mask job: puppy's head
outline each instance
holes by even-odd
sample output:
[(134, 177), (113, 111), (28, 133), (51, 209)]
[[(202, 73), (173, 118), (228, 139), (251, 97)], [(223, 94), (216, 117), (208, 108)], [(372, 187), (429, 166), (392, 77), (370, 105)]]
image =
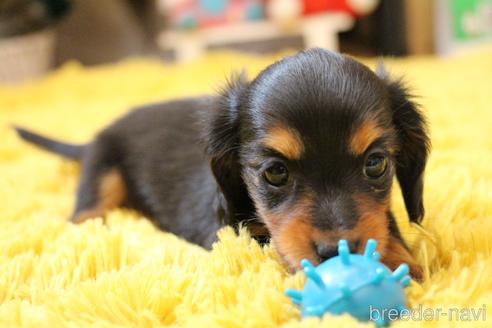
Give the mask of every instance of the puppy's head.
[(392, 82), (383, 74), (377, 75), (361, 64), (347, 57), (318, 49), (312, 49), (284, 59), (268, 67), (250, 83), (241, 78), (236, 78), (222, 96), (221, 103), (211, 122), (208, 149), (212, 169), (226, 201), (224, 216), (226, 222), (234, 225), (243, 220), (254, 218), (264, 224), (279, 252), (291, 267), (297, 267), (301, 258), (307, 258), (316, 263), (335, 255), (338, 239), (347, 239), (353, 251), (362, 251), (368, 238), (376, 238), (383, 260), (391, 265), (411, 259), (391, 221), (389, 198), (394, 175), (399, 179), (410, 220), (419, 222), (423, 216), (422, 195), (422, 176), (426, 161), (428, 141), (422, 116), (398, 82)]

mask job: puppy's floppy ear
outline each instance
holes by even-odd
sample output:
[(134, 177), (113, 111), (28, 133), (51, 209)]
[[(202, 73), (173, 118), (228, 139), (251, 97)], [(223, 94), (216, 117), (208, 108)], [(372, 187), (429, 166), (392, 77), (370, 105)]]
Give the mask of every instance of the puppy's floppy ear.
[(427, 132), (426, 122), (416, 103), (412, 101), (412, 97), (404, 85), (401, 80), (391, 80), (380, 63), (377, 68), (377, 73), (386, 83), (388, 89), (392, 111), (393, 119), (393, 123), (397, 132), (400, 146), (396, 159), (397, 161), (396, 173), (398, 181), (401, 187), (405, 204), (410, 220), (417, 223), (421, 221), (424, 215), (423, 196), (423, 175), (430, 147), (430, 141)]
[(218, 210), (219, 219), (224, 223), (235, 226), (244, 219), (251, 218), (254, 211), (254, 207), (242, 177), (242, 170), (239, 158), (241, 119), (241, 108), (248, 86), (244, 73), (232, 76), (226, 86), (221, 93), (218, 104), (207, 121), (206, 150), (210, 163), (211, 169), (223, 195), (226, 203)]

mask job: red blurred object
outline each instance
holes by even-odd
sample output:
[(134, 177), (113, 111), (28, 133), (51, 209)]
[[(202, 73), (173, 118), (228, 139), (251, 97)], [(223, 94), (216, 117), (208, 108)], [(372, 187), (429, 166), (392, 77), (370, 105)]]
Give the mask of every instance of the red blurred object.
[(306, 15), (319, 13), (324, 12), (341, 12), (348, 13), (354, 17), (364, 16), (369, 14), (375, 10), (379, 3), (379, 0), (301, 0), (303, 7), (303, 14)]
[(356, 14), (348, 4), (346, 0), (303, 0), (304, 9), (303, 14), (307, 15), (312, 14), (329, 11), (336, 11), (347, 12), (352, 15), (356, 16)]

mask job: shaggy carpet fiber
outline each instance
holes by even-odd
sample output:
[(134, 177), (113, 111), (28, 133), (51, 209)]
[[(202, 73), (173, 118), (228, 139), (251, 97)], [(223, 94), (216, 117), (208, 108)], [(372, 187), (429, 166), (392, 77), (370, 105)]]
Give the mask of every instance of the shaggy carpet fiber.
[[(136, 59), (104, 67), (84, 68), (72, 62), (40, 81), (13, 87), (0, 87), (0, 325), (7, 327), (114, 327), (118, 326), (241, 327), (354, 327), (362, 324), (347, 316), (301, 320), (298, 310), (283, 293), (286, 287), (301, 289), (304, 279), (302, 274), (289, 274), (282, 266), (274, 249), (270, 247), (261, 248), (243, 231), (239, 236), (227, 227), (220, 232), (220, 239), (209, 252), (156, 229), (137, 213), (116, 209), (109, 214), (105, 224), (100, 218), (75, 226), (65, 220), (71, 212), (79, 169), (78, 165), (42, 151), (19, 140), (10, 126), (15, 123), (61, 139), (77, 142), (87, 141), (99, 129), (134, 105), (183, 96), (214, 92), (231, 70), (247, 68), (251, 77), (276, 58), (216, 52), (190, 64), (167, 65), (157, 61)], [(416, 309), (413, 320), (395, 322), (393, 327), (420, 326), (492, 326), (492, 285), (492, 77), (492, 49), (484, 49), (480, 52), (447, 59), (428, 58), (388, 59), (385, 64), (394, 75), (404, 75), (419, 99), (429, 119), (433, 148), (426, 174), (425, 196), (426, 216), (421, 227), (408, 225), (399, 190), (395, 189), (393, 206), (403, 232), (418, 260), (425, 269), (425, 279), (421, 284), (413, 283), (407, 290), (409, 306)], [(418, 307), (428, 312), (427, 317), (418, 316)], [(448, 314), (436, 318), (437, 309)], [(374, 68), (374, 60), (366, 60), (367, 64)], [(471, 310), (480, 316), (475, 319)]]

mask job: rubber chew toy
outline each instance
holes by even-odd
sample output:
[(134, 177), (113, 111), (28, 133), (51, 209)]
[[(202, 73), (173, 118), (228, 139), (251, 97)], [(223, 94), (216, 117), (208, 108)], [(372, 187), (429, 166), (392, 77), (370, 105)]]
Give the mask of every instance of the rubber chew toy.
[(375, 240), (369, 239), (363, 255), (351, 254), (346, 240), (340, 240), (338, 246), (338, 256), (329, 259), (315, 267), (306, 258), (300, 262), (307, 279), (302, 291), (287, 289), (285, 294), (290, 297), (294, 303), (300, 305), (302, 316), (321, 316), (327, 312), (337, 315), (348, 313), (361, 321), (373, 320), (378, 327), (389, 324), (390, 320), (395, 320), (406, 308), (406, 300), (403, 289), (410, 283), (409, 269), (407, 264), (402, 264), (393, 272), (379, 261), (380, 254), (375, 251), (377, 244)]

